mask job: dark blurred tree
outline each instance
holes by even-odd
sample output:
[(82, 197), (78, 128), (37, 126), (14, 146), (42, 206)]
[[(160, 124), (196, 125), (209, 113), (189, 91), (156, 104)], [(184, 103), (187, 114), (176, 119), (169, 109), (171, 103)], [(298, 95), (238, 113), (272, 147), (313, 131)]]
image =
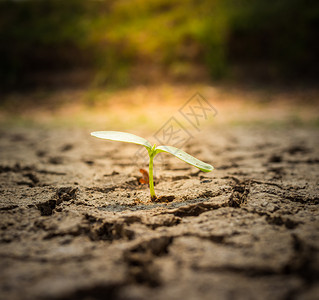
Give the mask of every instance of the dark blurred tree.
[(315, 0), (278, 0), (270, 2), (266, 0), (239, 0), (233, 2), (233, 14), (231, 20), (231, 35), (229, 39), (228, 52), (230, 57), (233, 62), (240, 61), (246, 63), (260, 62), (273, 65), (285, 76), (297, 76), (301, 77), (308, 76), (318, 76), (319, 69), (319, 61), (318, 57), (319, 49), (318, 37), (319, 27), (319, 2)]
[(64, 70), (74, 65), (88, 65), (90, 61), (88, 37), (90, 33), (90, 20), (95, 13), (95, 7), (84, 0), (70, 0), (66, 1), (52, 0), (40, 0), (18, 1), (6, 0), (0, 2), (0, 79), (3, 84), (10, 86), (25, 82), (29, 74), (38, 70)]
[(6, 0), (0, 2), (0, 86), (16, 87), (28, 82), (29, 76), (38, 71), (57, 72), (78, 68), (94, 69), (96, 73), (96, 84), (113, 83), (128, 83), (130, 78), (136, 76), (130, 72), (131, 66), (154, 65), (162, 67), (166, 73), (191, 73), (194, 65), (204, 65), (213, 78), (223, 77), (235, 65), (239, 63), (243, 66), (258, 65), (262, 74), (268, 66), (274, 67), (280, 76), (317, 76), (319, 47), (316, 36), (319, 31), (319, 2), (315, 0), (278, 0), (271, 2), (264, 0), (103, 0), (98, 1), (76, 0), (27, 0), (22, 1)]

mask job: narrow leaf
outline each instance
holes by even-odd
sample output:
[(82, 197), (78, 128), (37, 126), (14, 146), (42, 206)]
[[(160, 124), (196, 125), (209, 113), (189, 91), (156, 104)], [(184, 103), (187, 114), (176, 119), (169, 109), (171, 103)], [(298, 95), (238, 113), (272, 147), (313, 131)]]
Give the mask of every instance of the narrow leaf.
[(98, 138), (116, 141), (126, 142), (128, 143), (132, 143), (145, 146), (149, 151), (152, 147), (151, 144), (145, 139), (136, 135), (128, 133), (116, 131), (95, 131), (97, 132), (92, 132), (91, 135)]
[(157, 152), (164, 152), (169, 153), (175, 156), (181, 160), (187, 163), (196, 167), (202, 171), (205, 172), (209, 172), (213, 170), (214, 168), (213, 166), (202, 161), (179, 149), (175, 147), (169, 146), (158, 146), (156, 149)]

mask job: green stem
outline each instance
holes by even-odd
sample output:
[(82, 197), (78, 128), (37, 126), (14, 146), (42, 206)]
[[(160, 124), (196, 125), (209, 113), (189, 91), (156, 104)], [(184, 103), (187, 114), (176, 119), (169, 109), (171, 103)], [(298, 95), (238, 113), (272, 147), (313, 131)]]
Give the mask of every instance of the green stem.
[(150, 192), (151, 200), (155, 200), (157, 198), (155, 192), (154, 188), (153, 175), (153, 163), (154, 155), (152, 154), (150, 155), (149, 170), (149, 182)]

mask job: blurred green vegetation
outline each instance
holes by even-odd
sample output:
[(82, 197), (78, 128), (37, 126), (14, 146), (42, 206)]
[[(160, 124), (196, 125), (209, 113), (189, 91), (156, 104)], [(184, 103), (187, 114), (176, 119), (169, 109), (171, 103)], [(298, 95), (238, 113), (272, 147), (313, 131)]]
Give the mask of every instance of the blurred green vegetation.
[(81, 69), (91, 70), (94, 74), (93, 81), (96, 85), (110, 84), (127, 85), (136, 75), (139, 67), (146, 77), (154, 66), (161, 69), (164, 76), (185, 75), (192, 72), (196, 66), (202, 66), (214, 78), (223, 78), (237, 65), (244, 69), (248, 66), (256, 66), (260, 74), (269, 72), (274, 75), (312, 77), (318, 75), (318, 57), (319, 49), (317, 35), (319, 27), (319, 2), (314, 0), (279, 0), (271, 2), (264, 0), (111, 0), (106, 1), (68, 0), (26, 0), (22, 1), (4, 0), (0, 2), (0, 87), (22, 87), (29, 84), (34, 84), (31, 79), (34, 74), (58, 73)]

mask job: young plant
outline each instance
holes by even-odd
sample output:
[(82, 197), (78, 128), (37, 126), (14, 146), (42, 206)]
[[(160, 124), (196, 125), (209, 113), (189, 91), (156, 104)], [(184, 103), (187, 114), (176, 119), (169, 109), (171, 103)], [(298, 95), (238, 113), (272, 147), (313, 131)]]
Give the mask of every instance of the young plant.
[(187, 163), (196, 167), (204, 172), (209, 172), (214, 169), (212, 165), (205, 163), (181, 150), (175, 147), (171, 146), (160, 146), (156, 147), (156, 144), (152, 145), (145, 139), (136, 135), (128, 133), (116, 131), (99, 131), (95, 132), (92, 132), (91, 135), (98, 138), (110, 140), (115, 141), (119, 141), (123, 142), (132, 143), (144, 146), (147, 150), (149, 155), (149, 184), (151, 200), (155, 200), (157, 198), (154, 190), (153, 173), (153, 160), (156, 155), (161, 152), (169, 153), (175, 156), (181, 160)]

